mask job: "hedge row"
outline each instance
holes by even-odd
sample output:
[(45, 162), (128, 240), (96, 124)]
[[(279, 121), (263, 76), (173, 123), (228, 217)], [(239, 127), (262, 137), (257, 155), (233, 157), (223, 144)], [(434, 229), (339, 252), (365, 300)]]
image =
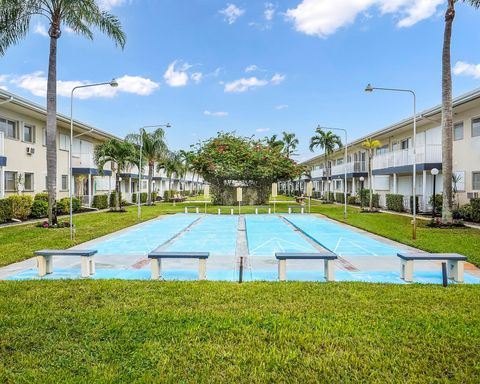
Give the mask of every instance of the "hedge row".
[(404, 196), (400, 194), (386, 194), (386, 205), (388, 210), (396, 211), (397, 212), (404, 212), (403, 201)]
[(464, 205), (454, 212), (455, 217), (462, 219), (466, 221), (480, 223), (480, 198), (474, 198), (476, 199), (471, 199), (469, 204)]

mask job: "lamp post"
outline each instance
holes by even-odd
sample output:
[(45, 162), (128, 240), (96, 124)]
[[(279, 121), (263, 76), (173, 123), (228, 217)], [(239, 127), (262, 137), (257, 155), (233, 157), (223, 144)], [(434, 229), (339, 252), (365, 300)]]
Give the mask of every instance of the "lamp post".
[(433, 194), (432, 203), (433, 207), (432, 214), (432, 218), (435, 218), (436, 214), (436, 177), (439, 173), (439, 171), (437, 168), (433, 168), (431, 171), (431, 175), (433, 176)]
[(374, 90), (387, 91), (409, 93), (413, 96), (413, 155), (412, 178), (412, 189), (413, 201), (412, 205), (413, 221), (412, 219), (413, 227), (413, 231), (412, 236), (415, 241), (416, 237), (416, 180), (416, 94), (413, 90), (407, 89), (392, 88), (374, 87), (369, 83), (365, 89), (365, 92), (373, 92)]
[[(74, 93), (77, 89), (109, 85), (112, 87), (118, 87), (118, 82), (113, 78), (110, 82), (106, 82), (89, 84), (77, 86), (73, 88), (71, 92), (70, 119), (70, 130), (69, 163), (69, 183), (70, 217), (70, 239), (73, 240), (74, 239), (73, 220), (73, 203), (72, 205), (74, 183), (73, 182), (73, 160), (72, 156), (73, 144), (73, 107)], [(91, 186), (88, 187), (91, 189)]]
[(142, 168), (143, 146), (143, 136), (146, 132), (145, 130), (149, 128), (171, 128), (170, 122), (165, 124), (151, 125), (141, 127), (139, 130), (140, 134), (140, 145), (139, 158), (138, 177), (137, 200), (137, 216), (139, 220), (141, 217), (141, 195), (140, 190), (141, 192), (142, 174)]
[(365, 178), (362, 176), (358, 179), (361, 181), (360, 198), (360, 202), (361, 210), (363, 210), (363, 196), (364, 182)]
[(347, 171), (348, 147), (348, 143), (347, 130), (342, 128), (338, 128), (328, 127), (319, 126), (317, 127), (323, 130), (332, 130), (343, 131), (345, 135), (344, 156), (344, 222), (347, 218)]

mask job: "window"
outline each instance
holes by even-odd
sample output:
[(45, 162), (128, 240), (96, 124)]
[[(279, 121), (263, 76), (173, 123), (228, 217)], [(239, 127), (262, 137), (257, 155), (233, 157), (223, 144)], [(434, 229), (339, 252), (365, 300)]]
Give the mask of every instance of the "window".
[(453, 179), (454, 177), (453, 186), (458, 191), (465, 191), (465, 171), (453, 171)]
[(59, 149), (62, 150), (68, 151), (69, 149), (69, 138), (68, 136), (64, 134), (60, 134), (59, 137)]
[(480, 136), (480, 118), (474, 118), (476, 119), (472, 119), (472, 137)]
[(9, 192), (16, 191), (16, 184), (17, 174), (16, 172), (12, 172), (6, 171), (5, 174), (5, 183), (4, 181), (5, 187), (5, 191), (11, 191)]
[(409, 148), (410, 147), (410, 143), (411, 139), (409, 137), (408, 139), (402, 140), (401, 143), (401, 149), (404, 150)]
[(463, 127), (463, 122), (461, 122), (456, 124), (455, 123), (453, 130), (454, 136), (454, 141), (463, 140), (464, 136)]
[(46, 128), (42, 128), (42, 145), (45, 146), (46, 146)]
[(34, 174), (32, 173), (25, 173), (24, 176), (24, 190), (27, 191), (33, 191), (34, 189)]
[(396, 151), (399, 150), (399, 144), (400, 143), (396, 142), (392, 144), (392, 151)]
[(62, 175), (61, 183), (61, 187), (62, 191), (67, 191), (68, 189), (68, 175)]
[(23, 141), (29, 143), (34, 143), (35, 141), (35, 130), (34, 126), (30, 125), (24, 124), (23, 129)]
[(480, 190), (480, 172), (472, 172), (472, 189), (475, 190)]
[(387, 153), (388, 147), (388, 145), (385, 145), (376, 149), (376, 154), (379, 155)]
[(0, 131), (6, 132), (5, 133), (6, 137), (14, 139), (18, 139), (18, 135), (17, 122), (1, 118), (0, 119)]

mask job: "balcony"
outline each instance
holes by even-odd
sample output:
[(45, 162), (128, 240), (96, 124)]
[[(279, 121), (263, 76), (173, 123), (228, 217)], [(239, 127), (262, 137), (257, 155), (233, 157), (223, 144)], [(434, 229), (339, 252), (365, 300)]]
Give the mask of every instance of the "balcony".
[[(358, 174), (366, 174), (368, 171), (368, 163), (361, 161), (354, 161), (346, 164), (347, 176), (353, 177), (362, 176)], [(340, 165), (336, 165), (331, 168), (331, 173), (332, 177), (345, 174), (345, 163)]]
[[(95, 164), (94, 157), (93, 153), (82, 153), (80, 154), (72, 154), (72, 163), (73, 173), (78, 175), (79, 174), (93, 175), (95, 176), (99, 174), (97, 165)], [(104, 176), (111, 176), (112, 174), (111, 170), (104, 168)]]
[(325, 177), (326, 175), (325, 169), (315, 169), (311, 171), (311, 175), (312, 179), (315, 179)]
[[(383, 174), (378, 170), (382, 170), (387, 173), (391, 173), (409, 171), (411, 166), (413, 165), (413, 149), (405, 149), (386, 153), (384, 154), (374, 156), (372, 163), (372, 169), (374, 174)], [(431, 169), (432, 166), (441, 167), (442, 159), (442, 151), (441, 144), (430, 144), (417, 148), (416, 163), (419, 165), (418, 170), (422, 170)]]
[(4, 133), (2, 132), (0, 132), (0, 166), (6, 166), (6, 160), (4, 148)]

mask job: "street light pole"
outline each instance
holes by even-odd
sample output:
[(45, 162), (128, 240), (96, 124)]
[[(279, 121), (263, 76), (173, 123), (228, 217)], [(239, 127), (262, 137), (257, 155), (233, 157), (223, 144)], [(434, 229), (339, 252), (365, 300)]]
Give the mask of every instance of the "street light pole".
[(319, 126), (317, 127), (323, 130), (332, 130), (343, 131), (345, 135), (344, 156), (344, 221), (346, 221), (347, 217), (347, 170), (348, 148), (348, 141), (347, 130), (342, 128), (338, 128), (328, 127)]
[(417, 125), (416, 112), (416, 94), (413, 90), (407, 89), (392, 88), (374, 87), (369, 83), (365, 89), (366, 92), (372, 92), (375, 90), (410, 93), (413, 97), (413, 162), (412, 171), (413, 175), (412, 179), (412, 192), (413, 200), (412, 205), (413, 221), (413, 231), (412, 236), (414, 241), (416, 238), (416, 226), (417, 228), (416, 217), (417, 214), (416, 209), (416, 146), (416, 136), (417, 130), (416, 123)]
[(143, 147), (143, 137), (146, 132), (145, 130), (149, 128), (170, 128), (172, 124), (169, 123), (165, 124), (161, 124), (144, 126), (139, 129), (140, 141), (139, 162), (138, 173), (138, 177), (137, 200), (137, 218), (140, 219), (141, 217), (141, 195), (140, 190), (141, 192), (142, 176), (142, 169)]
[(74, 87), (71, 91), (70, 120), (70, 135), (69, 158), (69, 183), (70, 223), (70, 239), (73, 240), (74, 239), (73, 220), (73, 206), (72, 202), (73, 196), (73, 160), (72, 156), (73, 146), (73, 107), (74, 93), (77, 89), (108, 85), (112, 87), (118, 87), (118, 83), (114, 78), (110, 82), (106, 82), (90, 84), (82, 85)]

